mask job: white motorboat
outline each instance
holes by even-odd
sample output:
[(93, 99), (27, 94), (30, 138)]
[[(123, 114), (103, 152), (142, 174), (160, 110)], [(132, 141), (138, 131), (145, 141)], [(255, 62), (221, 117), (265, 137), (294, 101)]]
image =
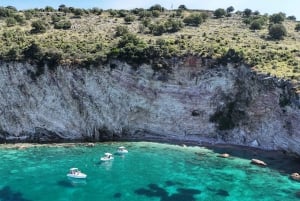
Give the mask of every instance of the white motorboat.
[(122, 146), (118, 148), (117, 151), (118, 154), (124, 154), (128, 153), (128, 150), (123, 146)]
[(87, 175), (83, 173), (77, 168), (71, 168), (68, 174), (67, 173), (67, 177), (71, 178), (80, 179), (84, 179), (88, 176)]
[(103, 161), (109, 161), (114, 159), (113, 155), (110, 153), (105, 153), (104, 157), (101, 157), (100, 160)]

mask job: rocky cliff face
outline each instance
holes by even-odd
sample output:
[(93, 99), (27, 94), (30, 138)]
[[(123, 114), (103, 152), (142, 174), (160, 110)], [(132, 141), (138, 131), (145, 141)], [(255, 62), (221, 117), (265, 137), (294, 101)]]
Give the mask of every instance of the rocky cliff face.
[(289, 151), (300, 154), (300, 118), (299, 99), (288, 82), (257, 74), (244, 65), (210, 66), (206, 61), (195, 58), (187, 58), (168, 61), (169, 71), (154, 72), (150, 66), (144, 65), (134, 70), (126, 64), (117, 61), (106, 66), (88, 69), (64, 67), (59, 67), (54, 71), (46, 70), (41, 75), (37, 76), (37, 67), (28, 64), (14, 63), (2, 63), (0, 67), (0, 138), (2, 142), (13, 141), (48, 142), (54, 141), (81, 140), (136, 139), (192, 140), (200, 142), (226, 143)]

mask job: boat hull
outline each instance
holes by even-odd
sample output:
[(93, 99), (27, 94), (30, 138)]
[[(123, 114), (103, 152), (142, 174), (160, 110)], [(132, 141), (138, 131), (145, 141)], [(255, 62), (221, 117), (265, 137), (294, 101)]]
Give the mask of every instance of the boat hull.
[(80, 179), (84, 179), (88, 176), (87, 175), (80, 173), (82, 174), (67, 174), (67, 177), (71, 178)]

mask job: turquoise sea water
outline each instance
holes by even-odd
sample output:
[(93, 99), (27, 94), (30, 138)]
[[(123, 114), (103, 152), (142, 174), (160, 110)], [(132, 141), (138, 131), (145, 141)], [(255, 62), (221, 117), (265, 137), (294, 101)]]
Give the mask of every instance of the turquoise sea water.
[[(108, 201), (112, 200), (127, 201), (192, 201), (197, 200), (216, 201), (220, 200), (241, 201), (251, 200), (278, 201), (300, 200), (300, 183), (289, 179), (288, 174), (281, 168), (284, 162), (280, 163), (270, 157), (265, 159), (269, 162), (278, 163), (265, 168), (260, 167), (250, 164), (251, 153), (236, 151), (237, 155), (244, 155), (243, 159), (236, 156), (227, 159), (217, 157), (219, 151), (200, 147), (185, 147), (174, 145), (144, 142), (130, 142), (125, 143), (98, 143), (93, 148), (80, 145), (69, 147), (65, 146), (53, 147), (33, 147), (24, 149), (0, 148), (0, 201)], [(99, 159), (106, 152), (115, 153), (117, 146), (125, 145), (130, 152), (124, 156), (114, 155), (114, 161), (101, 163)], [(77, 167), (89, 176), (84, 180), (69, 180), (66, 175), (70, 167)]]

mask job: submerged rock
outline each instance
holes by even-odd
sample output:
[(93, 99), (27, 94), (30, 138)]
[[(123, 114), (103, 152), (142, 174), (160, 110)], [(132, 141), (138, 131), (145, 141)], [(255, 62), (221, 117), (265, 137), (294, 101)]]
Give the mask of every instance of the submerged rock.
[(256, 165), (263, 166), (267, 166), (267, 165), (264, 161), (256, 159), (251, 159), (251, 163)]
[(219, 154), (218, 157), (227, 158), (229, 158), (231, 156), (227, 153), (222, 153), (224, 154)]
[(292, 173), (290, 176), (291, 179), (298, 181), (300, 181), (300, 174), (298, 173)]

